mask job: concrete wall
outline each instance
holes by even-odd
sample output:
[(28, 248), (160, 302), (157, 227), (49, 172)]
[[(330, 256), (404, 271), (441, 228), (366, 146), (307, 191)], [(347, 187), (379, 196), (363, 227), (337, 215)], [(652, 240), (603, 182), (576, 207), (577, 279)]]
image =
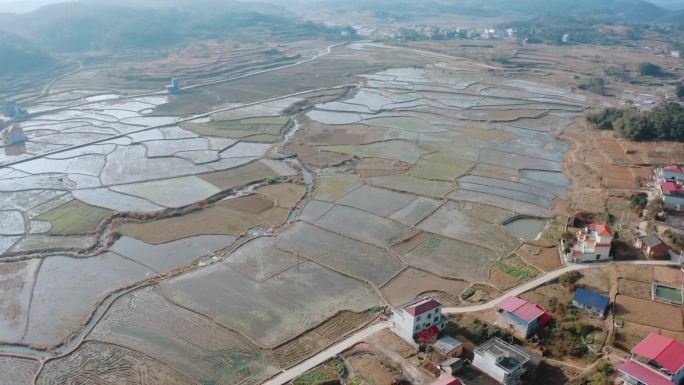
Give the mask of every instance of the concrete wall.
[(528, 334), (528, 330), (527, 326), (515, 321), (514, 319), (510, 318), (508, 312), (499, 312), (497, 316), (497, 325), (500, 327), (511, 331), (515, 334), (523, 338), (527, 338)]

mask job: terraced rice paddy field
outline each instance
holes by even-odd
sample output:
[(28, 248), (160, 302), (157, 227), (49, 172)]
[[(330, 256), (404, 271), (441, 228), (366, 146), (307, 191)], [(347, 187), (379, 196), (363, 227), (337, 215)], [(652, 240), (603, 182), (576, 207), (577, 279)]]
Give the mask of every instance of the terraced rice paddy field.
[[(24, 155), (0, 157), (0, 285), (6, 293), (0, 300), (0, 367), (16, 365), (9, 378), (12, 384), (85, 384), (117, 383), (182, 384), (256, 384), (375, 319), (384, 305), (395, 305), (427, 292), (454, 304), (467, 287), (514, 286), (555, 265), (551, 255), (533, 250), (503, 226), (513, 218), (532, 218), (545, 223), (555, 216), (557, 198), (570, 187), (561, 163), (568, 146), (557, 137), (586, 107), (586, 99), (565, 89), (498, 76), (471, 62), (427, 54), (407, 55), (396, 47), (359, 43), (337, 48), (318, 60), (227, 84), (201, 87), (168, 100), (167, 96), (81, 101), (90, 104), (38, 115), (24, 125), (30, 138)], [(199, 117), (186, 112), (199, 102), (216, 111)], [(31, 107), (35, 111), (73, 102), (48, 99)], [(356, 83), (351, 92), (344, 86), (322, 96), (323, 89)], [(46, 156), (16, 163), (40, 152)], [(10, 356), (33, 356), (39, 362)]]

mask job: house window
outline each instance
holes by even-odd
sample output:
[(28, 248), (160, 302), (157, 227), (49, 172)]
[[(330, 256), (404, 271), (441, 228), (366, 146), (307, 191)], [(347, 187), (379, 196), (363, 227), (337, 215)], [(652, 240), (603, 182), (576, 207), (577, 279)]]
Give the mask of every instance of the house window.
[(420, 329), (420, 325), (417, 325), (415, 328), (416, 331), (419, 331)]
[(601, 256), (599, 253), (596, 257), (596, 260), (598, 260), (602, 257)]
[(421, 315), (419, 315), (416, 317), (416, 321), (420, 321), (421, 319)]
[(431, 319), (432, 315), (433, 314), (428, 314), (427, 317), (429, 319)]

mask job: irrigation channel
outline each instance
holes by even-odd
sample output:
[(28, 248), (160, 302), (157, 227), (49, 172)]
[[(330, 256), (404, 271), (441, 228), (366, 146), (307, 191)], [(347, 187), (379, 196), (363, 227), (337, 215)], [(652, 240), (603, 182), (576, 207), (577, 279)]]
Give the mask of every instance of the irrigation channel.
[[(165, 274), (154, 277), (127, 288), (116, 290), (105, 297), (96, 307), (87, 321), (76, 334), (72, 335), (67, 341), (53, 348), (48, 349), (31, 347), (19, 344), (0, 344), (0, 355), (12, 355), (31, 358), (51, 359), (67, 355), (78, 348), (116, 300), (131, 292), (156, 283), (161, 280), (209, 266), (223, 261), (231, 253), (226, 253), (224, 258), (216, 256), (217, 252), (213, 252), (200, 258), (191, 266), (171, 274)], [(278, 144), (274, 146), (271, 154), (273, 158), (281, 159), (287, 162), (301, 173), (306, 186), (306, 195), (301, 199), (305, 199), (314, 191), (314, 182), (313, 175), (304, 167), (296, 156), (288, 155), (281, 153), (290, 142), (302, 125), (297, 119), (293, 118), (294, 123), (292, 127)], [(272, 234), (273, 229), (254, 228), (249, 230), (246, 235), (236, 240), (224, 250), (229, 249), (233, 250), (256, 237)], [(251, 194), (257, 188), (267, 183), (261, 182), (243, 187), (222, 198), (224, 200)], [(112, 227), (110, 223), (102, 228), (102, 233), (99, 238), (101, 242), (108, 239)], [(294, 207), (288, 217), (288, 221), (296, 219), (302, 209)], [(77, 257), (82, 258), (94, 257), (102, 250), (98, 248), (90, 255), (82, 255)], [(199, 116), (194, 116), (188, 120), (196, 120)], [(298, 94), (308, 93), (316, 91), (306, 91)], [(350, 87), (348, 85), (333, 88)], [(285, 97), (270, 99), (277, 100)], [(154, 129), (151, 127), (144, 130)]]

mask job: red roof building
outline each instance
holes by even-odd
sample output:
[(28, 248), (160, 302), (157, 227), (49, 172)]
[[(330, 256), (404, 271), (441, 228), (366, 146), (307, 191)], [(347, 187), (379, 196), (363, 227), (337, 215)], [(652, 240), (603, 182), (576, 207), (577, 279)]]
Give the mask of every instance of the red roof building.
[(677, 165), (671, 165), (663, 168), (663, 170), (669, 172), (673, 172), (681, 174), (683, 173), (682, 170), (681, 166)]
[(416, 303), (412, 304), (408, 306), (404, 307), (404, 310), (413, 316), (418, 316), (429, 312), (441, 306), (441, 303), (431, 298), (426, 298)]
[(509, 297), (497, 304), (498, 312), (497, 323), (501, 326), (512, 330), (523, 337), (526, 338), (536, 331), (537, 329), (546, 325), (551, 317), (539, 305), (531, 303), (518, 297)]
[(564, 256), (569, 263), (580, 263), (587, 262), (606, 261), (612, 259), (610, 254), (612, 242), (612, 228), (607, 225), (592, 224), (578, 231), (577, 236), (577, 243), (571, 249), (570, 253)]
[(395, 333), (407, 341), (413, 343), (416, 336), (428, 329), (436, 330), (438, 335), (445, 328), (448, 321), (447, 317), (441, 312), (442, 304), (431, 298), (427, 297), (413, 300), (397, 307), (392, 310), (392, 315), (393, 329)]
[(670, 195), (682, 195), (684, 192), (684, 188), (679, 183), (675, 182), (666, 182), (661, 185), (661, 190), (663, 194)]
[(603, 236), (612, 237), (612, 229), (610, 226), (606, 225), (591, 224), (589, 227), (595, 231), (599, 236)]
[(684, 383), (684, 344), (672, 338), (652, 333), (635, 347), (632, 351), (632, 358), (625, 363), (619, 370), (625, 380), (629, 383), (636, 383), (635, 380), (647, 385), (680, 385)]

